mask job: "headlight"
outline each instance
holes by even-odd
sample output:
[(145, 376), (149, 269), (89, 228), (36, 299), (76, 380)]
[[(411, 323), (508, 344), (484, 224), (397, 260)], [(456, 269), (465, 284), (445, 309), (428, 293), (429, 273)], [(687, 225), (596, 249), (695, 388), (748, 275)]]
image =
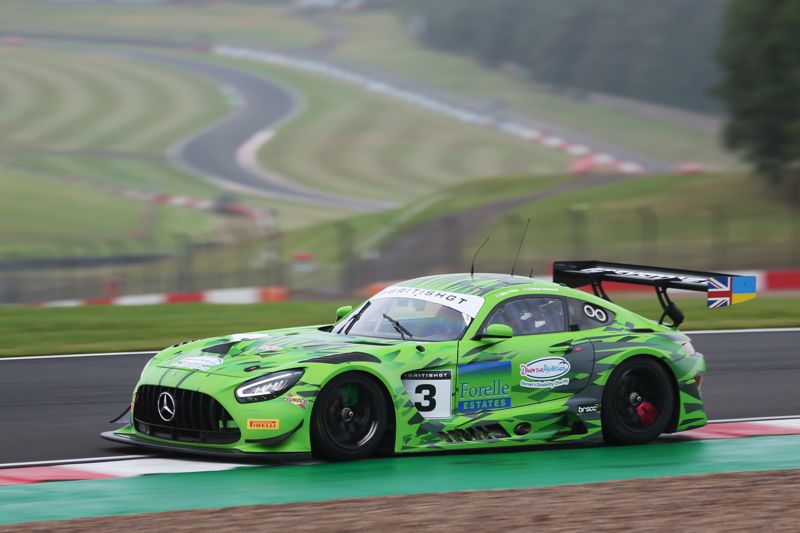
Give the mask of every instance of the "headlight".
[(270, 400), (279, 396), (292, 387), (297, 383), (304, 372), (301, 368), (293, 370), (282, 371), (262, 376), (249, 381), (237, 388), (235, 392), (237, 400), (241, 403), (257, 402)]
[(687, 356), (692, 357), (700, 357), (700, 355), (695, 349), (692, 343), (690, 342), (685, 342), (682, 346)]

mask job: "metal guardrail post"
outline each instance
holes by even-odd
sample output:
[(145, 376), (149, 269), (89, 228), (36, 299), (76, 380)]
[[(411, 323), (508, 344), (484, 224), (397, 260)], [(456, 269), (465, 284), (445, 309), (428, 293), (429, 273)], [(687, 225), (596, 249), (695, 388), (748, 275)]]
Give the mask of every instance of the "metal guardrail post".
[(641, 238), (641, 264), (658, 264), (657, 254), (658, 248), (658, 226), (659, 220), (654, 210), (650, 207), (642, 207), (638, 209), (638, 214), (640, 218)]
[(507, 249), (506, 253), (508, 257), (513, 257), (518, 246), (521, 232), (524, 225), (524, 220), (520, 215), (513, 213), (507, 213), (504, 218), (504, 222), (506, 227)]
[(711, 235), (712, 239), (711, 250), (711, 267), (717, 269), (722, 269), (729, 265), (728, 259), (729, 251), (729, 220), (726, 210), (720, 206), (716, 206), (710, 209), (711, 219)]
[(334, 225), (337, 233), (338, 253), (338, 264), (340, 265), (339, 284), (342, 290), (349, 291), (354, 288), (355, 281), (354, 274), (354, 263), (355, 259), (354, 254), (354, 234), (352, 226), (346, 222), (339, 222)]
[(173, 285), (180, 292), (190, 291), (193, 287), (193, 252), (192, 242), (188, 235), (184, 234), (175, 234), (173, 237), (178, 246), (177, 259), (175, 266), (175, 272), (173, 278)]
[(462, 229), (458, 219), (454, 217), (448, 217), (443, 220), (443, 235), (445, 240), (443, 248), (445, 256), (445, 265), (449, 271), (454, 272), (465, 270), (462, 259), (463, 242)]
[(568, 214), (572, 231), (573, 258), (578, 259), (584, 259), (588, 256), (587, 235), (587, 216), (588, 206), (584, 204), (578, 204), (570, 207)]
[[(791, 209), (789, 214), (790, 234), (790, 247), (791, 249), (790, 256), (791, 267), (800, 267), (800, 208), (797, 209)], [(798, 189), (800, 189), (800, 183), (798, 183)]]

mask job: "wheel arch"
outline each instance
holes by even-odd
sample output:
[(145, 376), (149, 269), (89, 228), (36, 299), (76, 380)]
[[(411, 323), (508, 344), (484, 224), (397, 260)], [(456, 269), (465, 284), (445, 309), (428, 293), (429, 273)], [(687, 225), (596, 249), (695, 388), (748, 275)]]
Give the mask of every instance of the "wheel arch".
[[(396, 435), (396, 417), (395, 408), (390, 386), (384, 377), (374, 369), (360, 365), (353, 365), (342, 369), (337, 372), (331, 372), (319, 386), (320, 391), (324, 388), (334, 379), (341, 376), (349, 374), (359, 374), (371, 380), (378, 386), (382, 393), (387, 410), (387, 427), (384, 439), (379, 448), (381, 453), (394, 451), (394, 447)], [(309, 415), (309, 420), (313, 411), (316, 407), (316, 402)]]
[(669, 356), (656, 350), (643, 350), (633, 350), (627, 353), (615, 362), (614, 368), (625, 361), (635, 358), (646, 358), (654, 361), (666, 372), (673, 391), (673, 411), (666, 432), (671, 433), (675, 431), (680, 417), (680, 392), (678, 384), (677, 376), (673, 368), (668, 364)]

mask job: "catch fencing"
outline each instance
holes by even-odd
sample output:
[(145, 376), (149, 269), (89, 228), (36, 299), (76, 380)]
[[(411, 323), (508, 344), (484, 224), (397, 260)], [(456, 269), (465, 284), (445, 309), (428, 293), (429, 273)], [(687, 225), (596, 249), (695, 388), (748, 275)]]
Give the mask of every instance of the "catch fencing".
[[(169, 243), (111, 243), (62, 248), (36, 254), (0, 255), (0, 304), (29, 304), (53, 300), (113, 298), (124, 295), (189, 292), (236, 287), (288, 287), (294, 296), (323, 298), (357, 294), (371, 284), (437, 273), (468, 271), (474, 253), (487, 236), (491, 238), (476, 259), (476, 271), (510, 272), (526, 221), (518, 212), (494, 214), (493, 219), (477, 223), (459, 215), (447, 216), (407, 228), (360, 227), (348, 222), (333, 223), (318, 232), (302, 230), (248, 236), (237, 242), (192, 239), (189, 235), (176, 235)], [(736, 216), (721, 208), (709, 209), (699, 224), (696, 217), (689, 225), (653, 208), (619, 209), (612, 212), (595, 212), (578, 204), (546, 221), (533, 217), (515, 269), (518, 274), (547, 274), (554, 259), (592, 259), (721, 271), (800, 268), (800, 218), (797, 214)], [(377, 233), (389, 235), (382, 240), (374, 238)]]

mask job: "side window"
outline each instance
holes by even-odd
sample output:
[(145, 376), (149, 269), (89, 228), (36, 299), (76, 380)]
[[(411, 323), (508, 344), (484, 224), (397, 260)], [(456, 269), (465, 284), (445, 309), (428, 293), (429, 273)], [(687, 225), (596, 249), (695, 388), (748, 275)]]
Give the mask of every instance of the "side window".
[(564, 306), (561, 298), (542, 296), (516, 299), (498, 305), (492, 312), (485, 324), (484, 328), (491, 324), (504, 324), (511, 327), (515, 336), (559, 332), (566, 331)]
[(567, 305), (569, 314), (570, 330), (585, 330), (602, 327), (613, 322), (615, 316), (614, 313), (604, 308), (576, 298), (567, 298)]

